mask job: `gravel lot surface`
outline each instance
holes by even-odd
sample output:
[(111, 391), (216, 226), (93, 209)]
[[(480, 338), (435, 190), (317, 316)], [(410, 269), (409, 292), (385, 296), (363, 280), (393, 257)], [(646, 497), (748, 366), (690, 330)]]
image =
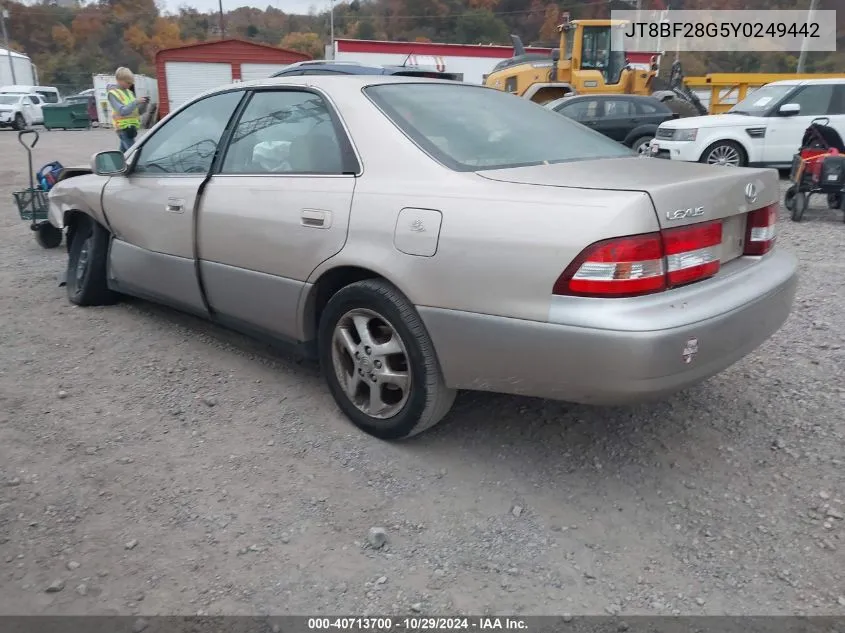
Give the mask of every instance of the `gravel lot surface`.
[[(71, 307), (59, 283), (66, 261), (65, 249), (41, 250), (13, 207), (10, 192), (26, 184), (26, 157), (13, 132), (0, 133), (0, 614), (384, 614), (389, 612), (556, 614), (845, 614), (845, 345), (841, 320), (845, 310), (845, 228), (841, 213), (827, 211), (819, 197), (799, 226), (782, 217), (780, 243), (800, 256), (802, 279), (795, 312), (781, 331), (755, 354), (700, 387), (647, 407), (608, 409), (481, 394), (461, 394), (447, 421), (415, 440), (400, 444), (381, 443), (358, 432), (337, 411), (315, 368), (176, 312), (133, 299), (101, 310)], [(85, 163), (92, 152), (117, 146), (113, 132), (42, 132), (34, 162)]]

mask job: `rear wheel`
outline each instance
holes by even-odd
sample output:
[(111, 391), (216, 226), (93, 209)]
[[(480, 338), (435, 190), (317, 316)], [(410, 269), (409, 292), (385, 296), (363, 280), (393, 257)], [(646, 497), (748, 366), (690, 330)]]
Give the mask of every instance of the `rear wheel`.
[(827, 201), (829, 209), (839, 209), (842, 205), (844, 197), (840, 194), (827, 194)]
[(794, 202), (797, 189), (796, 185), (793, 185), (786, 190), (784, 201), (784, 205), (787, 210), (791, 212), (794, 208)]
[(735, 142), (725, 140), (714, 143), (705, 150), (701, 157), (700, 162), (712, 165), (716, 165), (732, 167), (744, 167), (747, 163), (747, 158), (743, 149), (740, 145)]
[(680, 118), (700, 116), (700, 113), (694, 105), (682, 99), (676, 98), (670, 98), (663, 102), (668, 108)]
[(791, 219), (796, 222), (800, 222), (802, 219), (808, 205), (808, 197), (805, 192), (797, 191), (794, 196), (793, 205), (791, 211)]
[(433, 426), (445, 416), (453, 404), (456, 392), (445, 385), (432, 342), (419, 316), (411, 303), (394, 287), (385, 281), (365, 280), (347, 286), (336, 293), (328, 303), (321, 316), (318, 341), (321, 366), (330, 391), (340, 408), (353, 423), (367, 433), (381, 439), (392, 440), (413, 436)]
[(69, 300), (76, 305), (85, 306), (108, 305), (117, 301), (117, 295), (107, 287), (107, 262), (109, 235), (105, 228), (90, 218), (86, 216), (78, 220), (72, 232), (73, 237), (69, 252), (66, 285)]

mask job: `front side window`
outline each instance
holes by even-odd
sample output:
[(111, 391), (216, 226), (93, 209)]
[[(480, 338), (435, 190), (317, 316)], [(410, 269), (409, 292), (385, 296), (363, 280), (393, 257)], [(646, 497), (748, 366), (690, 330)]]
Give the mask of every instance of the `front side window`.
[(209, 171), (222, 135), (235, 109), (243, 96), (243, 91), (233, 91), (210, 96), (189, 106), (177, 114), (158, 130), (154, 134), (141, 148), (139, 157), (134, 167), (134, 173), (153, 175), (182, 174), (204, 174)]
[(830, 107), (832, 102), (834, 91), (834, 84), (822, 84), (805, 86), (794, 95), (789, 98), (788, 103), (795, 103), (800, 105), (800, 116), (822, 116), (830, 114)]
[(340, 174), (344, 172), (341, 144), (335, 129), (328, 106), (320, 96), (311, 92), (287, 90), (257, 92), (246, 107), (232, 137), (221, 171), (225, 174)]
[[(632, 156), (629, 149), (538, 104), (502, 91), (465, 84), (387, 84), (370, 86), (364, 90), (367, 96), (412, 140), (437, 161), (456, 171), (474, 171), (604, 158)], [(549, 139), (565, 139), (565, 142), (549, 142)]]

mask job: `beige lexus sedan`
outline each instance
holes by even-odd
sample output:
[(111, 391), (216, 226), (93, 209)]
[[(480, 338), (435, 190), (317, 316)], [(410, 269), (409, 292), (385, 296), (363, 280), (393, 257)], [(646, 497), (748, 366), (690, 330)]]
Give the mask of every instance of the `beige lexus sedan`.
[(169, 305), (260, 338), (291, 343), (319, 360), (335, 402), (356, 426), (381, 439), (405, 438), (431, 427), (448, 413), (457, 390), (484, 390), (600, 405), (629, 403), (664, 396), (717, 374), (757, 348), (780, 328), (790, 313), (796, 288), (796, 259), (775, 246), (779, 178), (774, 170), (720, 167), (636, 157), (628, 148), (536, 104), (501, 91), (455, 82), (383, 76), (305, 76), (237, 83), (202, 94), (169, 115), (125, 154), (107, 151), (94, 156), (90, 170), (71, 171), (51, 190), (50, 220), (68, 236), (67, 290), (71, 303), (102, 306), (128, 294)]

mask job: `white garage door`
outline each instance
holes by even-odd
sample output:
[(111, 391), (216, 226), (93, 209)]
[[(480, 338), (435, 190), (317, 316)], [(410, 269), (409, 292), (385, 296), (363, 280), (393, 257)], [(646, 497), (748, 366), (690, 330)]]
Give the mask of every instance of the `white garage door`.
[(187, 101), (201, 93), (233, 82), (231, 63), (179, 62), (165, 62), (165, 68), (167, 83), (169, 110), (172, 112)]
[(247, 81), (252, 80), (268, 78), (273, 74), (283, 69), (288, 65), (284, 64), (245, 64), (247, 63), (241, 65), (241, 74), (243, 81)]

